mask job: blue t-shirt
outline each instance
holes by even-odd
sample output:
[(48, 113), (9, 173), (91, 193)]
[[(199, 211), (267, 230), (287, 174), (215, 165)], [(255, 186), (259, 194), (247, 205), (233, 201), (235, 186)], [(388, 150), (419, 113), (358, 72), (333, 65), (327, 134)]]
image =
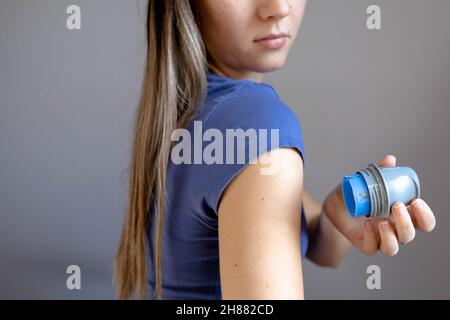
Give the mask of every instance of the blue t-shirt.
[[(278, 147), (293, 147), (299, 151), (306, 166), (301, 125), (294, 112), (282, 102), (273, 87), (264, 83), (257, 83), (250, 80), (235, 80), (209, 72), (207, 76), (208, 84), (207, 96), (195, 116), (189, 123), (185, 131), (190, 134), (190, 139), (183, 140), (181, 134), (177, 143), (191, 141), (191, 149), (186, 148), (177, 154), (185, 160), (181, 161), (170, 158), (166, 178), (166, 205), (163, 237), (162, 270), (162, 290), (163, 299), (200, 299), (204, 300), (221, 299), (219, 264), (218, 219), (218, 206), (221, 195), (225, 188), (238, 173), (255, 158), (255, 151), (251, 149), (250, 135), (241, 146), (236, 139), (232, 149), (227, 144), (228, 130), (242, 129), (246, 132), (253, 131), (256, 135), (258, 157), (266, 152), (277, 147), (276, 143), (271, 143), (273, 137), (277, 137), (276, 130), (278, 131)], [(155, 223), (151, 223), (146, 235), (151, 239), (148, 254), (148, 272), (149, 298), (154, 299), (154, 273), (153, 256)], [(308, 244), (307, 228), (303, 207), (301, 213), (301, 256), (305, 256)], [(213, 153), (210, 147), (219, 140)], [(238, 154), (245, 154), (245, 160), (239, 159)], [(265, 147), (258, 144), (263, 140), (267, 141)]]

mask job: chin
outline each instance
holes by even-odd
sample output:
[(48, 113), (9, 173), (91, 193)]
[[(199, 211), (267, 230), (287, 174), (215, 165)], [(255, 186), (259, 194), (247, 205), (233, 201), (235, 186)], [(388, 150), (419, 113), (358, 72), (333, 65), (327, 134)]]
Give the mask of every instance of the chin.
[(284, 57), (273, 57), (265, 59), (263, 60), (265, 61), (260, 61), (255, 69), (259, 71), (257, 72), (263, 73), (272, 72), (277, 70), (284, 66), (286, 59), (285, 55)]

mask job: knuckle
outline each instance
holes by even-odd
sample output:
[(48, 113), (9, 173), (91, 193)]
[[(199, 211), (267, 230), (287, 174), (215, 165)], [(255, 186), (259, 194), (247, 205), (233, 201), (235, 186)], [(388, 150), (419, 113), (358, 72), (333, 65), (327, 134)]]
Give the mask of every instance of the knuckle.
[(425, 223), (424, 231), (426, 232), (430, 232), (435, 228), (435, 224), (433, 223), (427, 223), (426, 225)]
[(367, 256), (372, 256), (376, 254), (378, 250), (379, 249), (373, 248), (375, 249), (367, 249), (363, 250), (363, 253)]
[(394, 256), (399, 252), (398, 247), (390, 247), (388, 248), (382, 248), (382, 253), (386, 256), (390, 256), (390, 257)]
[(422, 219), (421, 224), (421, 229), (419, 230), (426, 232), (431, 232), (435, 227), (436, 223), (434, 217), (432, 216), (431, 218), (427, 219)]
[(392, 257), (396, 255), (398, 251), (390, 251), (386, 253), (387, 256)]
[(429, 224), (429, 231), (431, 231), (435, 228), (436, 224), (436, 219), (434, 215), (435, 214), (431, 214), (431, 219), (429, 220), (431, 220)]
[(403, 233), (402, 234), (399, 239), (400, 243), (403, 244), (407, 244), (413, 241), (415, 237), (415, 231), (414, 229), (412, 230), (409, 229)]

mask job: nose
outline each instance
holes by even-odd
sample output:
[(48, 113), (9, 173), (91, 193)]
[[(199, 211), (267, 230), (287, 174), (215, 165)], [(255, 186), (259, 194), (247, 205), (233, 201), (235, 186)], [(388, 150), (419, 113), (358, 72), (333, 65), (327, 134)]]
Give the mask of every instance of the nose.
[(264, 20), (268, 19), (277, 20), (289, 15), (291, 8), (290, 0), (261, 0), (258, 10), (259, 16)]

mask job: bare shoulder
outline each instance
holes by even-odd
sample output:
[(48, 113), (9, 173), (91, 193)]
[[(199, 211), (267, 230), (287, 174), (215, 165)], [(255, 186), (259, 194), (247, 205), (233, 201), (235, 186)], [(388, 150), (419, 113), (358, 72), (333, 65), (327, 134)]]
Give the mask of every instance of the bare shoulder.
[[(297, 150), (292, 148), (278, 148), (266, 154), (264, 163), (259, 161), (246, 167), (227, 187), (222, 195), (219, 205), (219, 246), (222, 295), (223, 299), (303, 299), (303, 279), (301, 269), (300, 228), (300, 213), (302, 201), (303, 177), (303, 161)], [(271, 174), (261, 174), (267, 171)]]

